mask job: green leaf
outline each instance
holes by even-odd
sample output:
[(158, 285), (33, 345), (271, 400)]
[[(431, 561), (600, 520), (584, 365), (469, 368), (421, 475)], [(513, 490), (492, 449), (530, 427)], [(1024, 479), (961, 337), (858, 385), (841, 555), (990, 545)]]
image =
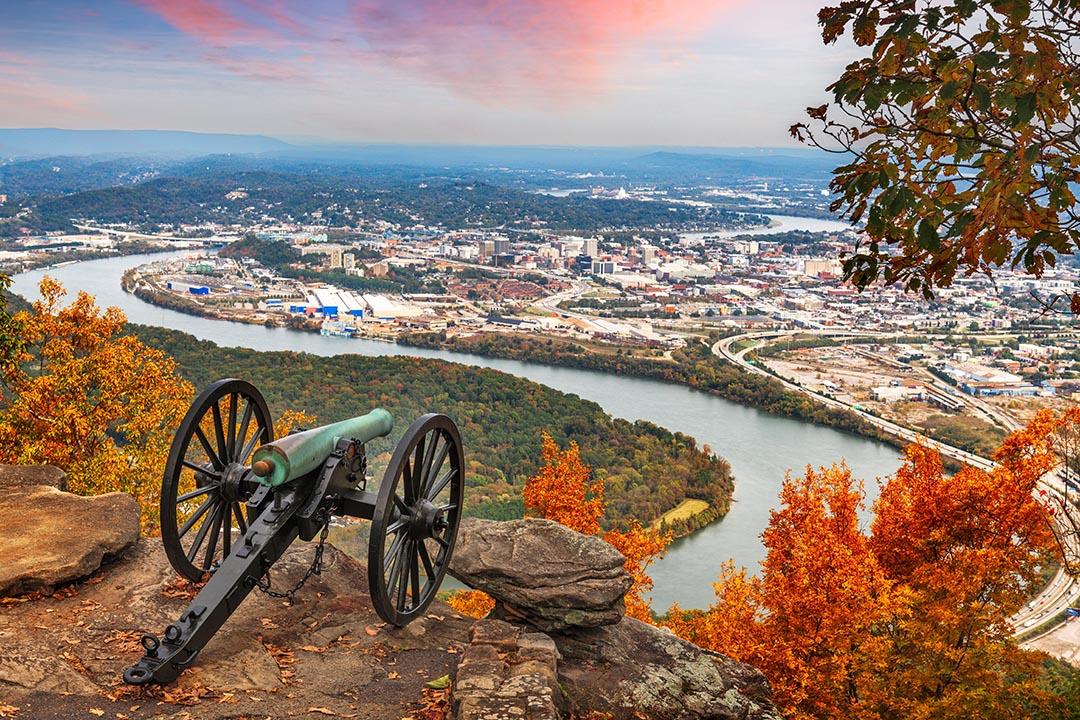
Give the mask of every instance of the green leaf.
[(425, 683), (425, 688), (440, 690), (447, 688), (450, 684), (450, 676), (447, 674)]
[(980, 110), (987, 111), (991, 108), (992, 102), (990, 94), (986, 86), (979, 84), (975, 84), (972, 89), (975, 98)]
[(926, 219), (922, 219), (919, 223), (917, 231), (917, 235), (920, 247), (928, 250), (935, 251), (940, 248), (940, 243), (937, 229), (933, 223)]
[(1034, 118), (1036, 97), (1035, 93), (1028, 93), (1023, 95), (1018, 96), (1016, 100), (1016, 108), (1012, 117), (1013, 127), (1029, 123)]
[(995, 67), (998, 63), (999, 57), (996, 52), (987, 50), (989, 51), (983, 51), (977, 54), (974, 59), (976, 67), (980, 69), (985, 70)]

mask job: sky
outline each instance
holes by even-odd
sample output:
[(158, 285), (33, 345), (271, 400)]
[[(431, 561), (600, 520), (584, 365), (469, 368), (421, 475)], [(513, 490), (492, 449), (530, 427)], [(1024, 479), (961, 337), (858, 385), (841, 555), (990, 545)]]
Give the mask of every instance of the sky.
[(856, 54), (850, 44), (823, 45), (815, 20), (821, 0), (252, 0), (4, 0), (0, 5), (0, 127), (159, 129), (266, 134), (289, 140), (520, 145), (784, 146), (791, 143), (786, 128), (802, 118), (805, 107), (827, 101), (826, 87)]

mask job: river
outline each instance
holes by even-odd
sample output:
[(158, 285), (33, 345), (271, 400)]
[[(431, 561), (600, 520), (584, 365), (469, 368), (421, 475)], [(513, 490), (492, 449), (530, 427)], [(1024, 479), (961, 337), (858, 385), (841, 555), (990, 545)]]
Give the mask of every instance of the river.
[(769, 414), (685, 387), (644, 379), (458, 353), (410, 348), (369, 340), (327, 337), (312, 333), (200, 318), (152, 306), (122, 291), (120, 277), (128, 269), (166, 256), (141, 255), (91, 261), (16, 275), (12, 290), (28, 298), (37, 297), (36, 284), (47, 271), (70, 291), (83, 290), (95, 295), (101, 306), (119, 306), (132, 322), (178, 329), (225, 346), (239, 346), (262, 350), (301, 350), (315, 354), (408, 355), (439, 358), (503, 371), (597, 402), (611, 415), (632, 420), (644, 419), (692, 436), (729, 460), (736, 480), (732, 507), (725, 519), (676, 542), (664, 557), (649, 569), (655, 583), (653, 606), (662, 611), (675, 601), (685, 608), (704, 607), (712, 600), (712, 584), (720, 562), (728, 558), (756, 572), (764, 554), (759, 535), (767, 524), (785, 473), (845, 459), (856, 475), (866, 480), (868, 495), (876, 495), (875, 478), (894, 472), (900, 461), (896, 448), (843, 432)]

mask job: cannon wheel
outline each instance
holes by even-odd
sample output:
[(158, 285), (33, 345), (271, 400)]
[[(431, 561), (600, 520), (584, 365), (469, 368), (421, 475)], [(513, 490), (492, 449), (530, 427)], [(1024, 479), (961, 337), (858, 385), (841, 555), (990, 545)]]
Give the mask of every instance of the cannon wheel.
[(375, 610), (384, 621), (400, 628), (422, 614), (434, 598), (449, 565), (455, 542), (462, 508), (464, 460), (459, 431), (451, 418), (441, 414), (428, 414), (419, 418), (408, 428), (393, 455), (382, 480), (373, 514), (368, 556), (368, 576), (370, 593)]
[(250, 458), (255, 448), (273, 440), (272, 422), (265, 400), (252, 384), (237, 379), (224, 379), (211, 384), (193, 402), (173, 439), (162, 483), (160, 506), (161, 534), (166, 554), (176, 573), (196, 582), (231, 550), (234, 524), (241, 533), (246, 532), (247, 522), (242, 505), (247, 499), (241, 479), (249, 467)]

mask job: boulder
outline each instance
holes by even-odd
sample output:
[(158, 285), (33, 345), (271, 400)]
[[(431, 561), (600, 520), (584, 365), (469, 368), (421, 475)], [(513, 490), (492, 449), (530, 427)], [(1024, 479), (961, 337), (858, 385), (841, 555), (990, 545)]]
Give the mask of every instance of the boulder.
[(558, 651), (552, 639), (543, 633), (526, 632), (521, 628), (499, 620), (482, 619), (471, 628), (469, 645), (465, 650), (455, 671), (452, 702), (457, 720), (489, 720), (493, 718), (520, 718), (524, 720), (559, 720), (556, 702), (558, 695), (557, 667)]
[(552, 636), (560, 651), (559, 676), (561, 686), (573, 706), (609, 715), (616, 720), (646, 717), (652, 720), (696, 720), (708, 718), (718, 720), (779, 720), (780, 716), (772, 704), (769, 685), (763, 674), (756, 668), (704, 650), (665, 630), (625, 617), (619, 624)]
[(90, 497), (78, 496), (62, 491), (64, 475), (59, 469), (47, 466), (35, 467), (0, 466), (0, 536), (5, 540), (0, 546), (0, 596), (16, 595), (39, 590), (45, 591), (89, 575), (99, 568), (103, 561), (129, 548), (139, 537), (139, 509), (134, 499), (125, 493), (112, 493)]
[(599, 538), (580, 534), (556, 522), (540, 519), (527, 519), (504, 522), (467, 518), (462, 521), (449, 572), (463, 582), (492, 596), (498, 604), (492, 616), (523, 622), (544, 631), (566, 631), (618, 623), (625, 613), (624, 595), (633, 582), (624, 569), (624, 558), (619, 552)]
[(49, 465), (37, 465), (27, 466), (0, 464), (0, 494), (20, 488), (25, 488), (38, 485), (49, 486), (65, 491), (67, 490), (66, 473), (59, 468)]

